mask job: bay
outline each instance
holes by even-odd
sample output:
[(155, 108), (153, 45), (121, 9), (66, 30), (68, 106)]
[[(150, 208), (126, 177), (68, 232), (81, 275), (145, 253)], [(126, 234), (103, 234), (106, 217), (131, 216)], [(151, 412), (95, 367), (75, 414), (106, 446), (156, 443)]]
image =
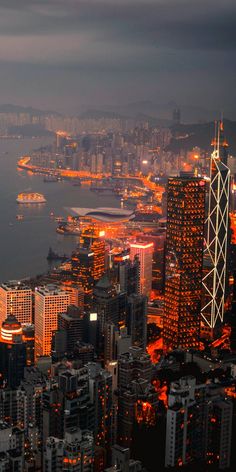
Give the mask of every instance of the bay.
[[(51, 138), (39, 139), (0, 139), (0, 282), (8, 280), (17, 279), (38, 275), (48, 271), (47, 255), (50, 246), (56, 252), (70, 255), (77, 243), (76, 237), (57, 235), (56, 230), (57, 223), (50, 215), (51, 211), (57, 216), (67, 216), (66, 207), (80, 207), (119, 206), (119, 200), (112, 196), (98, 196), (90, 191), (88, 187), (74, 187), (71, 182), (65, 182), (45, 183), (42, 176), (30, 175), (24, 171), (17, 170), (17, 160), (23, 155), (29, 154), (33, 150), (50, 143)], [(47, 203), (43, 205), (24, 206), (16, 203), (17, 194), (25, 191), (39, 192), (45, 195)], [(24, 214), (23, 220), (16, 220), (16, 214)]]

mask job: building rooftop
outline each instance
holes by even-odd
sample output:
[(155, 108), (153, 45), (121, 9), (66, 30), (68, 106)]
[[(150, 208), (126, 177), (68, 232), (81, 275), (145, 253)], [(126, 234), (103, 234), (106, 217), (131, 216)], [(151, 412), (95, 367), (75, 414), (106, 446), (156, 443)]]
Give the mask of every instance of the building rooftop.
[(89, 208), (80, 208), (74, 207), (72, 208), (67, 208), (67, 211), (73, 216), (83, 217), (86, 216), (92, 219), (105, 222), (116, 222), (127, 221), (135, 217), (133, 210), (129, 210), (125, 209), (109, 207)]
[(3, 289), (7, 291), (26, 290), (31, 290), (30, 287), (23, 282), (16, 280), (12, 280), (5, 282), (0, 285)]

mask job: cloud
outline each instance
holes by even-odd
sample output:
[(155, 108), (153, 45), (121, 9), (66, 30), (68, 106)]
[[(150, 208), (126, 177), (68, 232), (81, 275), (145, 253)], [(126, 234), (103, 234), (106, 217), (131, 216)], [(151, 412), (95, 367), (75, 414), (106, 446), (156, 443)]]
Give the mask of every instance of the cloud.
[[(55, 102), (59, 96), (63, 99), (71, 102), (82, 92), (83, 97), (91, 97), (91, 101), (121, 99), (126, 100), (148, 96), (154, 96), (157, 90), (167, 97), (169, 92), (171, 96), (195, 98), (196, 94), (200, 97), (201, 90), (197, 91), (196, 82), (206, 96), (209, 90), (213, 100), (226, 88), (225, 100), (232, 100), (234, 92), (230, 81), (235, 80), (236, 68), (232, 55), (236, 47), (236, 4), (235, 0), (172, 0), (0, 0), (0, 91), (10, 90), (10, 84), (14, 89), (13, 96), (36, 97), (39, 92), (50, 90), (50, 99)], [(7, 71), (14, 74), (11, 85), (7, 79)], [(27, 88), (23, 76), (23, 71), (27, 72)], [(68, 83), (72, 94), (71, 100), (68, 94)]]

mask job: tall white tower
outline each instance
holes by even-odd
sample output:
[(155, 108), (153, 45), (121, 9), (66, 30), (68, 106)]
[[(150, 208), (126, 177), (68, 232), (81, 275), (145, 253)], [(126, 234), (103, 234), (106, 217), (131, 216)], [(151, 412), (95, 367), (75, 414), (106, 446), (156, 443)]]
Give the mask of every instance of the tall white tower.
[(209, 196), (208, 209), (206, 223), (206, 232), (204, 252), (203, 276), (202, 308), (201, 312), (203, 324), (203, 334), (205, 329), (208, 333), (212, 331), (218, 323), (223, 322), (224, 312), (225, 290), (227, 259), (228, 227), (230, 176), (230, 171), (226, 164), (222, 155), (221, 133), (223, 128), (221, 122), (218, 127), (217, 139), (214, 142), (214, 150), (211, 156), (210, 175)]

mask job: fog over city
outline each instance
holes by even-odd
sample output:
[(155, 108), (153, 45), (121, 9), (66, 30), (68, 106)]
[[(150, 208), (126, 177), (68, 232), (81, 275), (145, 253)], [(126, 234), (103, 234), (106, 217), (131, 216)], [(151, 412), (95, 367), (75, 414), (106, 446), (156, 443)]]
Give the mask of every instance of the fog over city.
[(234, 0), (216, 1), (206, 0), (16, 0), (0, 0), (0, 103), (10, 103), (60, 111), (68, 113), (78, 113), (87, 108), (102, 108), (107, 106), (147, 100), (163, 104), (172, 101), (180, 106), (189, 105), (196, 105), (212, 110), (223, 110), (231, 118), (235, 118), (232, 104), (235, 100), (235, 85), (236, 67), (232, 57), (236, 44), (236, 30), (235, 26), (236, 4)]

